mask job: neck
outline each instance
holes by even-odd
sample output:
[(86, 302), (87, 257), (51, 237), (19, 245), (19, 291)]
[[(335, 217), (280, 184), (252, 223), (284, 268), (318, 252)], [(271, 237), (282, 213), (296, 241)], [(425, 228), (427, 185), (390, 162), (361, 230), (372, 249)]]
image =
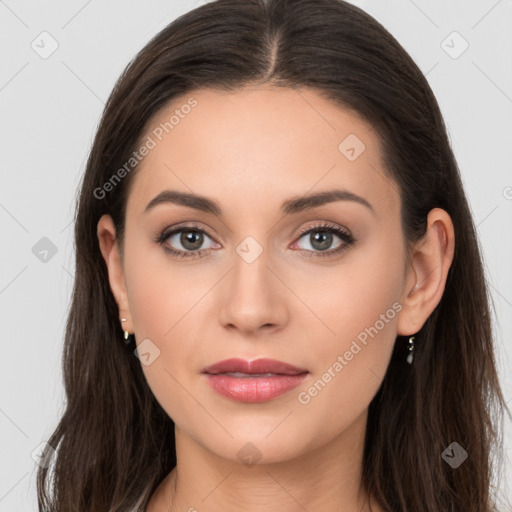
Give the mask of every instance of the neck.
[(367, 410), (355, 422), (325, 445), (313, 448), (290, 460), (266, 464), (245, 465), (239, 461), (221, 457), (200, 445), (176, 426), (177, 465), (162, 483), (151, 499), (146, 512), (238, 510), (246, 512), (261, 511), (295, 512), (299, 510), (321, 510), (325, 512), (353, 512), (382, 511), (373, 501), (371, 509), (361, 483), (363, 450), (367, 415)]

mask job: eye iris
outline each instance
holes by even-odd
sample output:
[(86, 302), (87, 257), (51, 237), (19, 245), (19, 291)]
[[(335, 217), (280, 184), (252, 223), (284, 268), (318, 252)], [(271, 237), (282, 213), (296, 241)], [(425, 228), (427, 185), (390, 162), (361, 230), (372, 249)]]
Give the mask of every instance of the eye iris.
[(312, 245), (315, 249), (322, 250), (328, 249), (332, 242), (332, 233), (324, 231), (317, 231), (312, 233), (310, 238), (312, 242)]
[(198, 250), (201, 246), (203, 241), (202, 237), (203, 237), (202, 233), (197, 232), (193, 231), (183, 231), (180, 238), (180, 241), (185, 248), (191, 250)]

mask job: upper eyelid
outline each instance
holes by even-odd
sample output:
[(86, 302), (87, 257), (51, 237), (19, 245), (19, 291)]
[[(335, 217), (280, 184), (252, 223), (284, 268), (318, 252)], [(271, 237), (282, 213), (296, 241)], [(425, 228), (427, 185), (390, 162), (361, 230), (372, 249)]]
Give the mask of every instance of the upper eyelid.
[[(338, 230), (350, 237), (353, 237), (351, 231), (344, 227), (328, 221), (315, 221), (314, 225), (307, 226), (299, 230), (299, 232), (295, 235), (295, 239), (299, 239), (316, 229), (334, 230)], [(198, 231), (207, 236), (215, 242), (218, 243), (214, 237), (209, 234), (209, 230), (193, 224), (189, 224), (181, 225), (179, 224), (168, 229), (164, 229), (159, 236), (164, 240), (182, 231)], [(339, 233), (337, 236), (340, 237)]]
[[(294, 245), (306, 235), (311, 232), (324, 230), (335, 234), (343, 243), (336, 248), (325, 251), (320, 251), (305, 249), (300, 249), (296, 252), (312, 257), (319, 258), (318, 262), (323, 258), (334, 257), (340, 255), (351, 248), (357, 241), (358, 237), (354, 237), (351, 231), (343, 226), (327, 221), (316, 221), (314, 225), (305, 226), (295, 237), (291, 245)], [(192, 251), (184, 249), (166, 247), (165, 241), (170, 237), (182, 231), (198, 231), (204, 234), (217, 243), (215, 238), (210, 236), (208, 230), (196, 225), (179, 225), (179, 224), (165, 230), (155, 237), (155, 242), (162, 247), (165, 251), (170, 253), (177, 257), (200, 258), (201, 255), (206, 256), (209, 252), (218, 250), (220, 248), (209, 248)]]

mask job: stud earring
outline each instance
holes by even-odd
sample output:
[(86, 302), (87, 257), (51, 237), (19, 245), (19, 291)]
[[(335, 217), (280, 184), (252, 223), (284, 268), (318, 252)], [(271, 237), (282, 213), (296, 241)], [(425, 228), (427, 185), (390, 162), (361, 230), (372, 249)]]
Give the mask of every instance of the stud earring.
[(411, 336), (408, 341), (408, 349), (409, 353), (406, 360), (407, 360), (407, 363), (412, 364), (413, 360), (414, 348), (414, 341), (415, 337), (413, 336)]

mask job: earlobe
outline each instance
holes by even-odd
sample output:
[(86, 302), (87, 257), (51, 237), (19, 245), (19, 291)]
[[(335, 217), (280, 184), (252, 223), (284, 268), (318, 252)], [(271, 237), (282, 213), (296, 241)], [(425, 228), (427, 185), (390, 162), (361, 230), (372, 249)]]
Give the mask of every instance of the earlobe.
[(455, 242), (453, 224), (447, 212), (438, 208), (433, 208), (429, 213), (427, 219), (427, 230), (424, 237), (415, 245), (411, 258), (408, 262), (406, 285), (403, 294), (402, 309), (398, 318), (397, 331), (399, 335), (410, 335), (418, 332), (441, 300), (445, 287), (448, 272), (453, 260)]
[(124, 276), (124, 272), (120, 254), (119, 245), (116, 238), (116, 232), (112, 217), (106, 214), (100, 218), (97, 227), (97, 233), (100, 249), (106, 264), (107, 268), (110, 287), (119, 309), (119, 320), (126, 319), (122, 323), (122, 329), (133, 333), (133, 328), (131, 316), (129, 308), (128, 296)]

